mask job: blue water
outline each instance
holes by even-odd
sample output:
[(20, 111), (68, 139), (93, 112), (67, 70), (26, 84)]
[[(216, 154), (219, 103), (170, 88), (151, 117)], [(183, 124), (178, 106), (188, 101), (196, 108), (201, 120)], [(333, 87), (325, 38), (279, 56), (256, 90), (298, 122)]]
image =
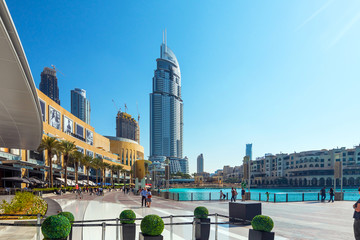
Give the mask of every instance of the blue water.
[[(265, 193), (268, 192), (270, 193), (269, 201), (275, 202), (286, 202), (286, 196), (288, 196), (288, 202), (304, 201), (317, 201), (320, 189), (311, 189), (307, 188), (301, 189), (284, 189), (286, 188), (278, 189), (261, 189), (255, 188), (250, 190), (251, 194), (251, 200), (266, 201), (266, 197)], [(197, 188), (176, 188), (168, 190), (174, 193), (179, 193), (179, 201), (204, 200), (220, 200), (220, 189), (224, 193), (228, 195), (229, 201), (231, 197), (231, 188), (218, 189), (208, 188), (201, 189)], [(360, 196), (356, 188), (344, 188), (344, 200), (353, 201), (357, 201), (360, 197)], [(237, 189), (238, 193), (237, 199), (241, 199), (241, 189)], [(327, 201), (330, 196), (327, 192), (326, 197)], [(325, 191), (329, 191), (328, 187)]]

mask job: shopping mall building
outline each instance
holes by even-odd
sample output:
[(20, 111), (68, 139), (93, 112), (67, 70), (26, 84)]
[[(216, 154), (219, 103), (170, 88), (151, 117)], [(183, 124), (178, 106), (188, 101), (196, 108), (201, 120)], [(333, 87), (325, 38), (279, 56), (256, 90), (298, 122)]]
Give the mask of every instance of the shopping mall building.
[[(144, 148), (135, 140), (118, 137), (105, 137), (95, 132), (95, 128), (76, 117), (51, 99), (36, 88), (22, 45), (9, 11), (4, 1), (0, 1), (0, 57), (0, 173), (0, 187), (16, 187), (25, 186), (20, 179), (33, 177), (42, 181), (48, 181), (46, 177), (50, 167), (45, 162), (46, 151), (42, 152), (36, 151), (42, 138), (46, 136), (55, 137), (59, 140), (67, 140), (75, 143), (78, 150), (85, 155), (99, 158), (112, 165), (120, 165), (127, 171), (131, 170), (136, 160), (144, 159)], [(53, 163), (54, 181), (62, 178), (64, 174), (62, 167), (63, 157), (57, 161), (56, 156), (52, 159), (58, 164)], [(79, 179), (86, 179), (86, 168), (79, 166)], [(74, 167), (68, 167), (69, 179), (74, 179)], [(90, 179), (95, 180), (95, 170), (90, 170)], [(106, 172), (106, 178), (110, 178), (110, 173)]]

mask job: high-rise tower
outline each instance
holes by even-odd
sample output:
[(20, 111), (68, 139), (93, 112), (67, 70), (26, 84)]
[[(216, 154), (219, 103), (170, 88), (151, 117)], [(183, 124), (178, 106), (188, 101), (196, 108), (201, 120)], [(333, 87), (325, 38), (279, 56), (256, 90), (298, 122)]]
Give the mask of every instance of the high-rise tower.
[(138, 123), (131, 115), (124, 112), (119, 111), (116, 117), (116, 137), (120, 137), (130, 139), (140, 143), (140, 138), (139, 134), (140, 132)]
[(90, 124), (90, 112), (91, 112), (89, 100), (86, 97), (86, 91), (83, 89), (76, 88), (73, 90), (71, 90), (71, 113), (73, 114), (80, 119), (88, 124)]
[(160, 50), (160, 58), (157, 59), (157, 68), (154, 72), (153, 83), (153, 91), (150, 95), (150, 161), (163, 161), (168, 158), (175, 161), (178, 159), (182, 159), (183, 153), (183, 101), (181, 97), (181, 74), (179, 64), (175, 55), (167, 45), (166, 46), (166, 39), (162, 44)]
[(199, 174), (204, 172), (204, 159), (203, 154), (200, 154), (197, 158), (197, 173)]
[(251, 159), (252, 161), (252, 143), (250, 144), (246, 144), (246, 156), (248, 156), (250, 161)]
[(60, 105), (59, 92), (59, 91), (56, 74), (56, 70), (48, 67), (45, 67), (42, 73), (41, 74), (41, 81), (39, 87), (40, 91), (42, 92), (58, 104)]

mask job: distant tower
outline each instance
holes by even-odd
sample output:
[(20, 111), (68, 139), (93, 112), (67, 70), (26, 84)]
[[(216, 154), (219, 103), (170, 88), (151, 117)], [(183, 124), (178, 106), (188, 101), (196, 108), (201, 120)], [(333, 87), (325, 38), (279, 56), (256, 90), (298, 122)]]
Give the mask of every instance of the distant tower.
[(83, 89), (76, 88), (73, 90), (71, 90), (71, 113), (73, 114), (80, 119), (88, 124), (90, 124), (90, 112), (91, 112), (89, 100), (86, 97), (86, 91)]
[(246, 144), (246, 156), (250, 157), (249, 158), (249, 160), (252, 160), (252, 144)]
[(181, 78), (180, 67), (176, 57), (172, 51), (166, 44), (166, 36), (160, 48), (160, 58), (156, 59), (157, 67), (154, 73), (152, 88), (153, 91), (150, 95), (150, 161), (163, 161), (168, 157), (172, 159), (182, 159), (183, 153), (183, 101), (181, 97)]
[(59, 91), (56, 74), (56, 70), (48, 67), (45, 67), (42, 73), (41, 74), (41, 81), (39, 87), (40, 91), (42, 92), (58, 104), (60, 105), (59, 92)]
[(204, 159), (203, 154), (200, 154), (197, 158), (197, 173), (199, 174), (204, 172)]
[(140, 136), (140, 132), (138, 123), (130, 114), (123, 112), (119, 111), (116, 118), (116, 137), (119, 137), (133, 140), (139, 143)]

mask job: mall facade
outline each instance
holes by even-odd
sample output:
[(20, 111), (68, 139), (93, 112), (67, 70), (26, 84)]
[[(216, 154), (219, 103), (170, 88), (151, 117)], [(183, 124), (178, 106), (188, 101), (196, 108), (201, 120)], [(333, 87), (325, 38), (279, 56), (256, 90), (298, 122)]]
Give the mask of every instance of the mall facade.
[[(43, 136), (55, 137), (59, 140), (65, 140), (74, 142), (78, 150), (84, 154), (95, 158), (99, 158), (112, 165), (120, 165), (129, 172), (132, 168), (136, 160), (144, 159), (144, 148), (135, 141), (125, 138), (107, 137), (95, 132), (95, 128), (81, 120), (62, 107), (39, 90), (37, 90), (41, 109), (43, 125)], [(43, 181), (47, 181), (47, 173), (49, 169), (48, 165), (45, 160), (47, 155), (46, 151), (40, 152), (32, 150), (28, 150), (8, 148), (0, 148), (0, 187), (20, 187), (22, 183), (10, 181), (3, 181), (2, 178), (14, 177), (29, 178), (34, 177)], [(58, 163), (53, 163), (54, 179), (56, 181), (64, 177), (64, 171), (62, 167), (63, 161), (57, 161), (57, 157), (53, 156), (53, 161)], [(81, 166), (78, 168), (79, 180), (87, 179), (85, 167)], [(74, 166), (68, 167), (68, 179), (74, 179), (75, 175)], [(90, 179), (95, 182), (96, 174), (96, 170), (90, 169)], [(110, 182), (110, 172), (106, 173), (107, 182)], [(117, 177), (115, 173), (114, 178)]]

